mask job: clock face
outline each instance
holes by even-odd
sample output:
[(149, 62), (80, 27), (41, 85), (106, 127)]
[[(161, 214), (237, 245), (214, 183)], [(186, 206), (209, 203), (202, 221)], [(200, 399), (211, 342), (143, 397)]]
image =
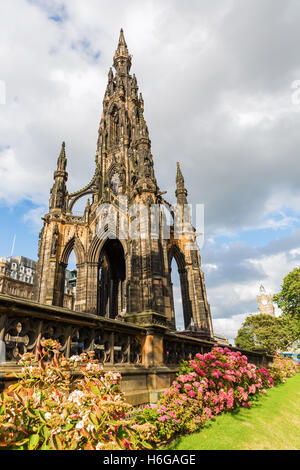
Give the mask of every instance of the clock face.
[(266, 299), (263, 299), (261, 303), (263, 304), (261, 305), (267, 305), (267, 303), (268, 303)]

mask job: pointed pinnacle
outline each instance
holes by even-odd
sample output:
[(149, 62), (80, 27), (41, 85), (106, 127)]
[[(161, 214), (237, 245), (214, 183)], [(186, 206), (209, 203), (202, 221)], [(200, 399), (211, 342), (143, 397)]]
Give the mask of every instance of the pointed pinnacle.
[[(131, 66), (131, 59), (124, 36), (123, 31), (121, 28), (120, 35), (117, 50), (115, 51), (114, 60), (113, 64), (117, 71), (117, 72), (128, 73), (129, 70)], [(125, 68), (123, 64), (124, 63), (122, 63), (125, 58), (126, 62)]]
[(65, 152), (65, 143), (63, 140), (61, 150), (58, 158), (57, 165), (57, 169), (60, 170), (64, 171), (66, 167), (67, 161), (66, 155)]
[(63, 140), (61, 149), (60, 153), (59, 158), (66, 158), (65, 151), (65, 143)]
[(177, 173), (176, 180), (178, 184), (179, 182), (183, 184), (184, 186), (184, 178), (181, 171), (180, 167), (180, 163), (178, 161), (177, 164)]
[(126, 43), (123, 31), (123, 30), (121, 27), (120, 33), (117, 50), (116, 52), (120, 54), (126, 52), (128, 56), (128, 54), (127, 43)]
[(187, 204), (187, 191), (185, 187), (184, 180), (184, 178), (181, 171), (179, 162), (177, 162), (177, 166), (176, 185), (176, 189), (175, 194), (177, 198), (177, 202), (180, 204)]
[(120, 31), (119, 44), (122, 44), (126, 46), (127, 48), (127, 46), (124, 35), (123, 30), (121, 27)]

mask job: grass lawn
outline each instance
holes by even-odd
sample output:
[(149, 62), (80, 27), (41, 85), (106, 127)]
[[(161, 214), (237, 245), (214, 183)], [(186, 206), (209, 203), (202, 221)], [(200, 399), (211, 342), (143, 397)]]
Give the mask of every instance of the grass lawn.
[(255, 403), (251, 409), (242, 409), (232, 412), (228, 412), (218, 416), (213, 420), (209, 421), (201, 431), (194, 434), (182, 437), (173, 442), (167, 449), (174, 450), (300, 450), (300, 373), (298, 373), (285, 383), (268, 390), (266, 394)]

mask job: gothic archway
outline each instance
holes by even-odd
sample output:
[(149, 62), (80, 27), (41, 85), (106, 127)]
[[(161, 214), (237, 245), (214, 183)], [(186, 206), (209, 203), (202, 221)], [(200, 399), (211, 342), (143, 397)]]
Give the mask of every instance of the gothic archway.
[(186, 329), (190, 326), (193, 316), (192, 303), (190, 298), (188, 276), (186, 267), (186, 263), (184, 255), (176, 245), (172, 245), (172, 246), (168, 253), (169, 271), (171, 290), (171, 305), (174, 322), (176, 328), (175, 309), (176, 298), (174, 302), (174, 288), (172, 282), (172, 265), (177, 267), (179, 279), (179, 285), (174, 287), (180, 288), (181, 297), (182, 313), (183, 319), (182, 326)]
[[(72, 237), (65, 245), (58, 265), (56, 277), (56, 287), (54, 295), (54, 305), (61, 306), (73, 310), (77, 310), (76, 304), (77, 296), (77, 290), (76, 288), (78, 284), (82, 283), (82, 279), (83, 275), (81, 267), (85, 259), (85, 252), (81, 242), (78, 238)], [(68, 270), (69, 261), (74, 255), (73, 266)]]
[(126, 307), (126, 301), (125, 292), (126, 288), (125, 284), (126, 276), (126, 268), (124, 250), (120, 241), (116, 239), (108, 239), (104, 244), (101, 250), (99, 260), (99, 262), (97, 296), (97, 314), (111, 318), (121, 317), (125, 313)]

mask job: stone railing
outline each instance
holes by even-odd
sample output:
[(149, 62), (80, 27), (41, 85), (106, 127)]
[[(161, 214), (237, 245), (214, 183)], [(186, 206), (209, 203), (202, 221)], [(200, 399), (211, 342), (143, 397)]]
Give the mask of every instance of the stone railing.
[[(48, 306), (27, 300), (0, 294), (0, 390), (6, 387), (13, 378), (9, 378), (7, 374), (19, 370), (18, 361), (21, 355), (28, 351), (38, 356), (38, 350), (43, 339), (55, 339), (61, 344), (61, 351), (67, 358), (84, 352), (95, 351), (95, 356), (105, 368), (120, 371), (122, 375), (122, 386), (128, 400), (136, 405), (148, 402), (156, 402), (161, 392), (170, 386), (176, 375), (182, 360), (190, 360), (198, 353), (205, 353), (211, 350), (216, 341), (210, 341), (181, 333), (171, 332), (168, 328), (161, 325), (151, 325), (143, 326), (123, 321), (118, 321), (87, 313), (80, 313), (60, 307)], [(249, 361), (259, 366), (266, 366), (272, 361), (271, 357), (262, 352), (241, 351), (247, 356)]]
[[(195, 338), (177, 333), (177, 334), (165, 334), (163, 345), (164, 363), (168, 365), (177, 365), (183, 360), (190, 361), (197, 353), (204, 354), (209, 352), (216, 343), (216, 341), (208, 341), (201, 339)], [(248, 361), (259, 367), (268, 366), (273, 360), (273, 356), (269, 355), (263, 351), (247, 351), (230, 346), (226, 346), (233, 351), (239, 351), (247, 357)]]
[(181, 361), (184, 360), (188, 361), (195, 357), (196, 354), (199, 353), (203, 354), (210, 351), (215, 343), (216, 342), (202, 340), (195, 338), (185, 336), (178, 334), (167, 334), (164, 339), (163, 346), (163, 351), (164, 363), (168, 365), (175, 365), (180, 364)]
[(89, 351), (95, 351), (96, 358), (103, 364), (112, 366), (122, 364), (142, 365), (142, 350), (145, 334), (145, 330), (141, 327), (100, 317), (92, 314), (78, 313), (62, 308), (45, 306), (32, 302), (0, 295), (0, 362), (9, 365), (9, 363), (16, 364), (23, 353), (30, 352), (36, 354), (42, 339), (55, 339), (61, 344), (61, 352), (67, 357)]

